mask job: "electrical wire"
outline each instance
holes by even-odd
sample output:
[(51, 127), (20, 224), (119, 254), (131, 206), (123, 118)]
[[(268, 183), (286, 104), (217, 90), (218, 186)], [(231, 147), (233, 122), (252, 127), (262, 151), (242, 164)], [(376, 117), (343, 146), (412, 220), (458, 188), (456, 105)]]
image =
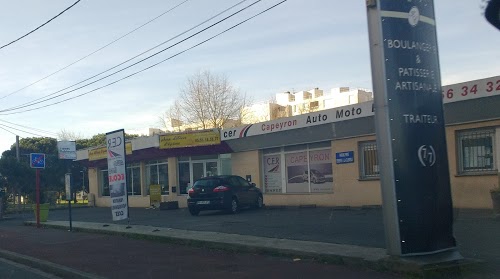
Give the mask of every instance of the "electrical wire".
[(18, 41), (36, 31), (53, 20), (58, 17), (81, 1), (82, 0), (78, 0), (70, 6), (68, 7), (58, 14), (50, 19), (46, 22), (29, 32), (15, 40), (0, 47), (0, 49), (2, 49)]
[(7, 129), (0, 126), (0, 129), (4, 130), (16, 136), (18, 135), (14, 133), (9, 130), (7, 130)]
[(51, 106), (74, 99), (91, 93), (114, 84), (143, 72), (169, 60), (181, 54), (197, 47), (225, 33), (250, 20), (278, 6), (287, 1), (288, 0), (284, 0), (250, 17), (243, 21), (242, 21), (235, 25), (205, 40), (171, 56), (167, 58), (149, 66), (139, 71), (133, 73), (129, 75), (117, 80), (102, 86), (78, 95), (56, 102), (46, 105), (26, 110), (16, 112), (1, 114), (0, 115), (4, 115), (15, 114), (36, 110)]
[(7, 127), (11, 129), (23, 132), (29, 134), (41, 137), (53, 138), (51, 137), (49, 137), (34, 133), (25, 131), (20, 129), (15, 128), (4, 124), (0, 124), (0, 126)]
[[(185, 41), (211, 28), (232, 17), (241, 12), (262, 1), (263, 0), (257, 0), (249, 5), (220, 20), (205, 28), (187, 37), (182, 40), (163, 49), (130, 65), (112, 73), (99, 79), (93, 81), (74, 89), (60, 94), (49, 98), (46, 97), (53, 95), (74, 86), (74, 85), (70, 86), (48, 95), (41, 99), (45, 99), (35, 103), (33, 101), (20, 105), (11, 108), (0, 110), (0, 113), (3, 112), (11, 111), (39, 104), (62, 96), (83, 88), (107, 78), (125, 70), (145, 61)], [(96, 75), (92, 77), (85, 80), (84, 81), (88, 80), (98, 75)], [(9, 115), (7, 114), (0, 114), (1, 115)], [(105, 72), (110, 70), (108, 68)], [(82, 81), (76, 84), (82, 83)], [(12, 112), (8, 114), (13, 114)], [(116, 68), (116, 66), (112, 68)]]
[(4, 120), (2, 120), (0, 119), (1, 122), (4, 122), (12, 125), (29, 129), (35, 131), (47, 134), (51, 134), (52, 135), (57, 136), (57, 133), (55, 133), (48, 131), (40, 129), (27, 126), (21, 125), (22, 124), (17, 124)]
[(112, 70), (146, 53), (177, 38), (198, 27), (215, 18), (233, 8), (248, 0), (243, 0), (209, 18), (198, 24), (188, 29), (165, 41), (143, 52), (128, 59), (123, 62), (116, 65), (108, 69), (90, 77), (83, 80), (74, 84), (42, 97), (33, 100), (23, 104), (6, 109), (0, 111), (1, 112), (9, 111), (18, 109), (26, 107), (31, 104), (35, 103), (40, 100), (42, 100), (50, 96), (52, 96), (65, 90), (73, 87), (84, 82), (92, 79), (103, 74)]
[(87, 58), (109, 46), (131, 34), (152, 22), (164, 15), (168, 13), (190, 0), (186, 0), (150, 20), (134, 29), (103, 46), (92, 52), (73, 62), (48, 75), (29, 84), (2, 97), (0, 97), (0, 100), (6, 98), (34, 85), (62, 71), (83, 60)]

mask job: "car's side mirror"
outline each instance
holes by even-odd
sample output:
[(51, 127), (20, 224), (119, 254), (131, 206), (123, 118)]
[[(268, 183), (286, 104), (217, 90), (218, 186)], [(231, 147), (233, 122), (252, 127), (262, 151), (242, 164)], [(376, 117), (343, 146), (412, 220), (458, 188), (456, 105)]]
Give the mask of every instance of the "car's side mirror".
[(488, 21), (489, 22), (498, 29), (500, 30), (500, 0), (490, 0), (485, 10), (485, 16)]
[(256, 184), (254, 183), (250, 183), (251, 186), (256, 187)]

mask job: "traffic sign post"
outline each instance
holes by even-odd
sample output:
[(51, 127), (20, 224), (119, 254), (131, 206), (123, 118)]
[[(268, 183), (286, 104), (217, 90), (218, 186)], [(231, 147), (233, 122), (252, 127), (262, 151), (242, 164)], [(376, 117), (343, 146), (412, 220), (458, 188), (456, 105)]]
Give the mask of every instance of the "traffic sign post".
[(66, 198), (67, 202), (68, 200), (69, 212), (69, 231), (72, 231), (72, 209), (71, 205), (72, 195), (72, 190), (71, 192), (72, 184), (71, 173), (66, 173), (65, 176), (65, 182)]
[(31, 153), (30, 156), (30, 167), (36, 169), (36, 218), (37, 228), (41, 228), (40, 221), (40, 169), (46, 168), (45, 167), (45, 154), (41, 153)]

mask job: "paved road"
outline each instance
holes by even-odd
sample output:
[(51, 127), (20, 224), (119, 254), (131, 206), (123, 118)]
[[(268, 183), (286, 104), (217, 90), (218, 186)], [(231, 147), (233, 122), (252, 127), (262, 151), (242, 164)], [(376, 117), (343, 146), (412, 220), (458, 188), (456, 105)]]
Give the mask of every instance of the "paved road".
[(52, 275), (23, 265), (13, 262), (0, 258), (0, 278), (5, 279), (58, 279), (58, 277)]
[(400, 278), (394, 275), (367, 270), (363, 270), (297, 259), (255, 255), (245, 253), (241, 254), (222, 251), (176, 245), (143, 240), (131, 239), (119, 236), (73, 232), (62, 230), (22, 226), (19, 222), (9, 221), (0, 224), (0, 249), (24, 254), (28, 256), (41, 258), (45, 260), (87, 273), (110, 278), (251, 278), (303, 278), (307, 277), (326, 278)]
[[(385, 247), (382, 217), (381, 209), (351, 210), (339, 210), (328, 208), (245, 210), (236, 215), (230, 215), (217, 212), (204, 212), (199, 216), (193, 217), (184, 209), (168, 211), (150, 210), (139, 208), (130, 208), (131, 224), (146, 225), (190, 230), (209, 231), (279, 238), (324, 242), (383, 248)], [(500, 273), (500, 219), (493, 219), (490, 211), (470, 210), (458, 210), (456, 214), (454, 229), (460, 252), (466, 257), (480, 259), (487, 261), (488, 267)], [(111, 223), (111, 213), (109, 208), (82, 208), (73, 210), (73, 220)], [(64, 210), (50, 211), (49, 220), (68, 220), (68, 211)], [(28, 214), (23, 217), (32, 221), (34, 214)]]

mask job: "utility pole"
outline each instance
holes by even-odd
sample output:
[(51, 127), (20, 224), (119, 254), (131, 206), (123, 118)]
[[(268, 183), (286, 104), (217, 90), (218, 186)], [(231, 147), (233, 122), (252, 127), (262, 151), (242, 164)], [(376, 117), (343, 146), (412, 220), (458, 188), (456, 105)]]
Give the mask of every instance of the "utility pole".
[[(16, 135), (16, 157), (18, 164), (20, 161), (20, 152), (19, 137), (20, 136)], [(21, 196), (19, 192), (18, 195), (18, 205), (17, 205), (19, 212), (21, 209)], [(15, 196), (14, 199), (15, 201)]]

